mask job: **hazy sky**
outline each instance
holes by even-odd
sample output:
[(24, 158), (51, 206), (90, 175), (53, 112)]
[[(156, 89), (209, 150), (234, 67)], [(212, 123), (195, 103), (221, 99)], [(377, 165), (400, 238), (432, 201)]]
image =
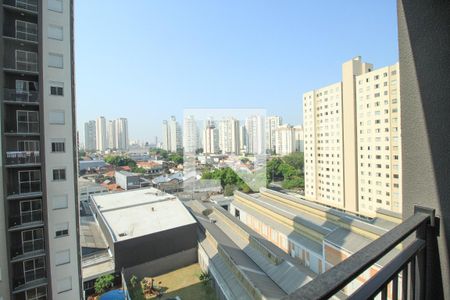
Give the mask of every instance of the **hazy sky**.
[(129, 120), (130, 138), (153, 142), (161, 133), (161, 122), (174, 114), (182, 124), (183, 108), (259, 108), (267, 110), (268, 115), (281, 115), (286, 123), (297, 124), (302, 123), (301, 98), (303, 92), (341, 80), (341, 63), (359, 55), (366, 61), (374, 64), (375, 68), (395, 63), (398, 59), (396, 10), (396, 1), (390, 0), (291, 0), (225, 0), (141, 0), (129, 1), (107, 0), (75, 0), (75, 41), (78, 126), (82, 135), (84, 122), (102, 115), (109, 119), (125, 117)]

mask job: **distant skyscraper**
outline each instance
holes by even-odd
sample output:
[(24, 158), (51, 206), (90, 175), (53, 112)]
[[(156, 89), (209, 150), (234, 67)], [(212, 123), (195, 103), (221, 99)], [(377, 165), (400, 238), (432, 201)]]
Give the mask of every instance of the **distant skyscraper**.
[(110, 120), (108, 121), (107, 134), (107, 140), (108, 148), (111, 149), (117, 149), (116, 130), (116, 121), (112, 120)]
[(402, 205), (401, 178), (401, 164), (399, 70), (398, 64), (374, 70), (372, 65), (361, 61), (361, 57), (356, 57), (342, 65), (342, 81), (304, 94), (303, 99), (305, 146), (305, 198), (367, 216), (374, 216), (377, 209), (380, 208), (401, 213)]
[(275, 136), (275, 148), (276, 154), (281, 155), (286, 155), (290, 154), (294, 152), (299, 152), (303, 150), (303, 130), (302, 126), (293, 126), (286, 124), (277, 127), (274, 132)]
[(303, 126), (299, 125), (295, 126), (294, 127), (294, 152), (304, 152), (304, 131)]
[(264, 117), (259, 115), (255, 115), (250, 117), (246, 119), (245, 124), (247, 135), (247, 142), (248, 140), (247, 149), (247, 153), (255, 154), (256, 155), (265, 153), (265, 126)]
[(96, 121), (96, 149), (100, 151), (104, 151), (106, 150), (108, 146), (107, 141), (107, 136), (106, 119), (102, 116), (103, 117), (98, 117)]
[(116, 120), (115, 121), (115, 135), (116, 149), (124, 151), (129, 149), (129, 141), (128, 124), (128, 120), (125, 118), (120, 118)]
[(248, 136), (247, 132), (246, 127), (245, 125), (241, 125), (239, 128), (239, 138), (240, 150), (240, 154), (248, 153), (247, 152), (248, 140)]
[(165, 120), (164, 119), (162, 128), (163, 132), (163, 149), (164, 149), (171, 152), (175, 152), (182, 147), (181, 134), (181, 130), (180, 126), (173, 115), (169, 120)]
[(185, 152), (190, 153), (195, 153), (195, 152), (199, 147), (199, 136), (198, 127), (195, 118), (192, 116), (186, 116), (183, 121), (183, 147)]
[(282, 118), (279, 116), (268, 116), (270, 117), (266, 117), (266, 149), (271, 151), (275, 151), (276, 146), (275, 144), (276, 140), (275, 135), (275, 131), (282, 123)]
[(205, 121), (205, 125), (203, 131), (203, 152), (206, 154), (215, 154), (219, 153), (219, 132), (213, 120), (209, 120)]
[(219, 122), (219, 147), (222, 153), (233, 154), (240, 154), (240, 149), (239, 128), (240, 127), (239, 120), (232, 118), (225, 118)]
[(95, 151), (96, 149), (96, 124), (95, 120), (91, 120), (85, 123), (85, 130), (84, 134), (85, 138), (85, 150), (90, 151)]

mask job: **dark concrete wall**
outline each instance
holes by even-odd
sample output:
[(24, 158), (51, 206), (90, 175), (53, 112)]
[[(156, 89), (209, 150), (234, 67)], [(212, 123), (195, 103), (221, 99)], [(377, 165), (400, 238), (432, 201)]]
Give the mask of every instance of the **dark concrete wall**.
[(450, 299), (449, 243), (450, 239), (450, 2), (446, 0), (398, 0), (398, 17), (400, 60), (401, 105), (402, 117), (403, 193), (403, 217), (407, 218), (413, 214), (414, 205), (421, 205), (436, 209), (436, 213), (440, 220), (440, 235), (436, 242), (428, 241), (427, 272), (427, 283), (428, 293), (425, 299)]
[(180, 252), (145, 263), (125, 269), (124, 270), (124, 274), (127, 281), (134, 275), (141, 279), (145, 277), (152, 277), (161, 275), (195, 263), (197, 262), (197, 248), (193, 248)]
[(126, 240), (117, 242), (114, 244), (115, 266), (116, 270), (119, 271), (123, 268), (127, 268), (151, 261), (189, 249), (196, 248), (197, 244), (197, 235), (196, 237), (197, 223), (192, 224), (176, 228)]

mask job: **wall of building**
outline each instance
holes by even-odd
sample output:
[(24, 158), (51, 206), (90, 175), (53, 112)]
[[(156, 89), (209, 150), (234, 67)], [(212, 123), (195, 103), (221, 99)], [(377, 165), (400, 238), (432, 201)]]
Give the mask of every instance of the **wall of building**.
[(160, 275), (188, 266), (197, 262), (197, 247), (185, 250), (150, 261), (137, 265), (130, 267), (125, 268), (124, 271), (125, 278), (130, 278), (134, 275), (139, 278), (159, 276)]
[[(186, 250), (192, 249), (197, 247), (197, 239), (196, 237), (197, 223), (188, 225), (139, 237), (114, 242), (114, 253), (116, 270), (120, 271), (122, 267), (127, 268), (154, 260)], [(133, 252), (133, 256), (129, 254)]]
[[(74, 95), (72, 39), (73, 35), (72, 21), (73, 5), (72, 1), (64, 1), (61, 13), (48, 8), (49, 1), (40, 1), (42, 12), (42, 37), (41, 60), (42, 74), (40, 85), (43, 98), (43, 119), (41, 123), (44, 128), (44, 135), (40, 137), (43, 142), (40, 149), (45, 151), (45, 165), (43, 169), (46, 183), (44, 191), (47, 202), (48, 240), (46, 245), (49, 256), (47, 268), (51, 275), (51, 280), (49, 285), (53, 299), (78, 299), (81, 294), (81, 287), (80, 256), (78, 230), (78, 214), (76, 153), (75, 132), (75, 100)], [(50, 39), (47, 32), (50, 24), (63, 27), (63, 40)], [(50, 85), (51, 81), (57, 81), (64, 84), (64, 96), (50, 96)], [(65, 139), (65, 153), (53, 153), (50, 146), (52, 139)], [(50, 67), (49, 58), (50, 53), (58, 54), (63, 56), (63, 68)], [(56, 257), (59, 252), (70, 250), (70, 262), (62, 265), (56, 265)], [(65, 209), (52, 209), (53, 201), (58, 197), (67, 197), (69, 206)], [(53, 169), (64, 168), (66, 172), (66, 179), (61, 181), (53, 181)], [(55, 230), (61, 224), (68, 224), (69, 234), (63, 237), (55, 237)], [(56, 111), (64, 113), (64, 124), (56, 124), (51, 122), (51, 114)], [(70, 290), (68, 285), (66, 281), (70, 282)]]
[(403, 217), (408, 218), (413, 214), (415, 205), (421, 205), (436, 209), (436, 214), (440, 219), (440, 234), (436, 241), (428, 241), (428, 246), (437, 252), (428, 251), (427, 262), (427, 299), (450, 299), (450, 201), (449, 197), (450, 193), (449, 175), (450, 165), (449, 155), (450, 151), (449, 117), (450, 113), (450, 74), (449, 70), (450, 62), (450, 5), (448, 1), (438, 0), (425, 1), (417, 0), (398, 0), (398, 23), (401, 73), (400, 84), (402, 98), (408, 100), (402, 102), (402, 145), (403, 167)]

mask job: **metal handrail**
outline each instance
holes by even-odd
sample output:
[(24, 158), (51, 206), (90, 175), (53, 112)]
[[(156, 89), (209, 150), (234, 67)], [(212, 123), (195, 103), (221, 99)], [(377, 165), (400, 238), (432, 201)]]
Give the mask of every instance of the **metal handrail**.
[(38, 151), (9, 151), (7, 152), (6, 153), (6, 164), (9, 165), (32, 164), (40, 163), (40, 152)]
[[(318, 276), (313, 280), (283, 299), (327, 299), (331, 298), (387, 254), (391, 250), (398, 246), (414, 232), (422, 234), (424, 231), (424, 226), (434, 226), (434, 210), (417, 207), (415, 214), (379, 238), (375, 240), (334, 267)], [(422, 251), (425, 246), (424, 238), (417, 238), (409, 246), (404, 249), (388, 264), (356, 291), (358, 294), (353, 293), (350, 297), (356, 296), (352, 299), (367, 299), (356, 297), (357, 295), (377, 294), (381, 288), (386, 288), (387, 284), (392, 280), (391, 276), (386, 276), (394, 272), (393, 276), (403, 271), (404, 265), (415, 260), (418, 253)], [(393, 266), (400, 266), (401, 267), (393, 269)]]

